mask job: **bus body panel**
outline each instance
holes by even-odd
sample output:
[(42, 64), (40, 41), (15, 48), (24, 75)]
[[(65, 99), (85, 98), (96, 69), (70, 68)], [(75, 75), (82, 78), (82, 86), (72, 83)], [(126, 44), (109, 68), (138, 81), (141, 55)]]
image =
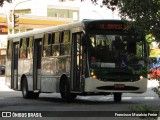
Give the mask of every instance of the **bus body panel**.
[(10, 89), (11, 87), (11, 66), (10, 68), (11, 64), (11, 61), (10, 60), (6, 60), (7, 62), (6, 61), (6, 66), (5, 71), (6, 69), (5, 75), (6, 73), (5, 78), (5, 83)]
[[(100, 80), (90, 77), (88, 78), (86, 78), (85, 81), (85, 90), (83, 91), (87, 92), (91, 92), (95, 93), (102, 92), (109, 92), (113, 93), (115, 92), (130, 93), (142, 93), (146, 92), (147, 88), (147, 79), (145, 78), (142, 79), (137, 81), (131, 82), (111, 82), (107, 81), (109, 82), (105, 81), (107, 82), (101, 81)], [(114, 89), (115, 84), (116, 85), (124, 85), (124, 87), (128, 86), (132, 86), (137, 87), (137, 90), (126, 90), (123, 88), (118, 88), (116, 91), (116, 88)], [(114, 90), (109, 90), (109, 88), (107, 91), (107, 87), (112, 87), (113, 89)], [(101, 88), (101, 87), (105, 89), (106, 87), (106, 90), (100, 89), (97, 88)]]
[(60, 87), (57, 86), (57, 82), (59, 81), (59, 78), (57, 78), (50, 76), (42, 76), (41, 79), (41, 92), (59, 92), (56, 90)]
[(38, 76), (37, 74), (37, 90), (40, 90), (41, 88), (41, 69), (38, 69), (37, 72)]
[(24, 75), (27, 79), (27, 81), (29, 85), (28, 86), (29, 88), (28, 89), (29, 91), (33, 91), (33, 84), (32, 79), (33, 81), (32, 75), (33, 77), (33, 66), (32, 68), (33, 64), (33, 59), (19, 59), (18, 62), (18, 90), (21, 90), (21, 84), (22, 76)]
[(28, 91), (33, 91), (33, 77), (29, 76), (26, 76), (28, 84)]
[(42, 34), (38, 34), (34, 35), (34, 39), (36, 39), (43, 38), (44, 34), (45, 33), (40, 33)]

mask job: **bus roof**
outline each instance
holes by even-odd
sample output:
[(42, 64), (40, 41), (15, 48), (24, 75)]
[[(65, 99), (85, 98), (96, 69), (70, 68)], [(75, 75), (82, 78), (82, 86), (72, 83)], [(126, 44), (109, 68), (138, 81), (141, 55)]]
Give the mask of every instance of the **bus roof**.
[(53, 26), (45, 28), (34, 30), (29, 31), (22, 33), (15, 34), (13, 35), (9, 35), (8, 38), (9, 39), (17, 38), (25, 36), (26, 37), (33, 36), (37, 34), (53, 32), (53, 31), (57, 31), (66, 30), (70, 28), (73, 28), (81, 26), (82, 26), (84, 23), (86, 27), (88, 24), (88, 23), (101, 21), (114, 22), (118, 22), (118, 21), (120, 22), (121, 20), (113, 20), (99, 19), (96, 20), (92, 19), (84, 19), (84, 20), (77, 22), (66, 24), (55, 26)]
[(48, 27), (40, 29), (33, 30), (25, 32), (12, 35), (10, 35), (9, 34), (8, 39), (10, 39), (26, 36), (26, 37), (29, 36), (34, 36), (36, 34), (46, 33), (55, 31), (66, 30), (69, 28), (74, 27), (80, 26), (81, 24), (81, 22), (74, 22), (76, 23), (72, 23), (61, 25)]

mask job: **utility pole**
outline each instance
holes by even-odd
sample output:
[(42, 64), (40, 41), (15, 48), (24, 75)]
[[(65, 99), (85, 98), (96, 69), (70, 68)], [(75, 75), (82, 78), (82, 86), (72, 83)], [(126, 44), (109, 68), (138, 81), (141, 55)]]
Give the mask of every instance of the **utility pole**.
[(24, 0), (26, 1), (21, 1), (16, 4), (13, 8), (12, 12), (11, 16), (12, 14), (12, 34), (15, 34), (15, 27), (19, 26), (18, 25), (19, 19), (18, 21), (19, 16), (15, 14), (15, 9), (19, 4), (30, 1), (32, 0)]

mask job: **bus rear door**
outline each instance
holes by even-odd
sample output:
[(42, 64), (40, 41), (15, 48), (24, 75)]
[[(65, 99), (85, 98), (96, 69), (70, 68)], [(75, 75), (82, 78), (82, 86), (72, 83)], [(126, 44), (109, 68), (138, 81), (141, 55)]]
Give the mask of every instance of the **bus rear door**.
[(33, 63), (33, 89), (35, 90), (39, 90), (40, 88), (40, 84), (41, 76), (40, 78), (41, 74), (41, 61), (42, 53), (41, 55), (42, 49), (41, 51), (42, 45), (42, 38), (37, 38), (39, 39), (35, 39), (34, 44), (34, 48)]
[(16, 42), (14, 43), (13, 44), (12, 59), (12, 61), (11, 66), (12, 64), (11, 68), (12, 66), (11, 71), (11, 88), (14, 89), (18, 89), (18, 61), (19, 55), (18, 57), (19, 53), (18, 55), (19, 47), (19, 42)]

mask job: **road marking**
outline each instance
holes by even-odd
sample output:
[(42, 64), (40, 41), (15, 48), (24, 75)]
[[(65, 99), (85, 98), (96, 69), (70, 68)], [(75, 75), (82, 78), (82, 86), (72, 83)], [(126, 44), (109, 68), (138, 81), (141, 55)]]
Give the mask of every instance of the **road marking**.
[(144, 99), (153, 100), (155, 98), (153, 97), (144, 97)]
[[(100, 101), (104, 101), (108, 100), (113, 99), (113, 95), (112, 97), (108, 96), (109, 97), (105, 96), (107, 97), (103, 97), (95, 98)], [(126, 96), (122, 97), (122, 100), (133, 100), (133, 99), (137, 100), (137, 96), (136, 98), (134, 97), (129, 97)], [(78, 99), (81, 99), (86, 100), (91, 99), (95, 99), (89, 96), (83, 96)], [(149, 100), (153, 100), (156, 98), (154, 97), (142, 97), (140, 99)]]
[(89, 97), (85, 97), (87, 96), (83, 97), (81, 97), (79, 98), (85, 100), (91, 98)]
[(99, 100), (106, 100), (114, 98), (112, 97), (103, 97), (99, 98)]
[(122, 97), (123, 100), (128, 100), (132, 99), (132, 97)]

